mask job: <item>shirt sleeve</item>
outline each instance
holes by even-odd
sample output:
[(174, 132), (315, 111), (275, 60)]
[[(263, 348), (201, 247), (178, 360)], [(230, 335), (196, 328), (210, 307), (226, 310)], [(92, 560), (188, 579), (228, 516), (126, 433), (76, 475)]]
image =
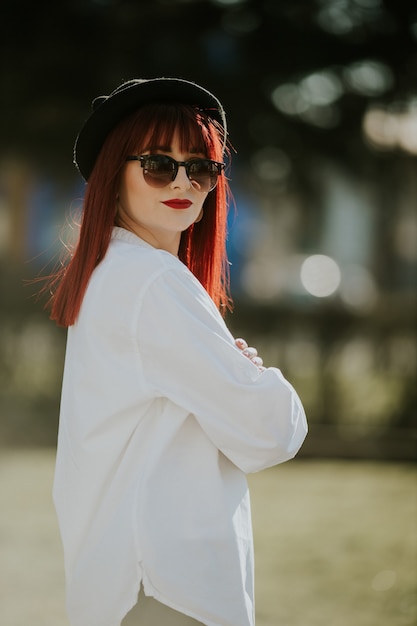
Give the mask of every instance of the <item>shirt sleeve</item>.
[(234, 340), (213, 302), (201, 285), (185, 267), (164, 272), (151, 282), (143, 297), (136, 328), (137, 346), (141, 356), (145, 376), (156, 396), (165, 397), (195, 416), (201, 427), (216, 447), (245, 473), (255, 472), (293, 458), (301, 446), (307, 433), (307, 425), (304, 410), (297, 393), (277, 368), (268, 368), (262, 372), (235, 346)]

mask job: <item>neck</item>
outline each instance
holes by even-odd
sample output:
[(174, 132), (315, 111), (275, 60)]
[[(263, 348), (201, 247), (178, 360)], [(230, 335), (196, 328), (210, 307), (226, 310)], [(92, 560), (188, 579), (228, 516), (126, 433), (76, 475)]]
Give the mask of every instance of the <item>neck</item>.
[(117, 214), (115, 221), (115, 225), (125, 229), (133, 233), (156, 249), (165, 250), (174, 256), (178, 257), (181, 233), (173, 233), (165, 231), (159, 233), (151, 232), (145, 228), (124, 218)]

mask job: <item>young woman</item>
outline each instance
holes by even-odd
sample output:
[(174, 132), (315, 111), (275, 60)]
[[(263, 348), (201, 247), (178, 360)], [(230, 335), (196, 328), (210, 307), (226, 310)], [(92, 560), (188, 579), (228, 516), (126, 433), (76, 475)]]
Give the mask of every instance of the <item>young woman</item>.
[(228, 187), (223, 164), (226, 147), (226, 118), (220, 102), (204, 88), (184, 80), (163, 78), (125, 82), (107, 97), (98, 98), (75, 143), (75, 162), (87, 183), (79, 241), (71, 259), (53, 279), (52, 318), (69, 329), (62, 394), (54, 495), (64, 547), (69, 621), (72, 626), (170, 625), (254, 626), (253, 551), (249, 496), (245, 475), (283, 462), (295, 456), (308, 430), (304, 412), (297, 394), (278, 369), (263, 367), (261, 358), (242, 340), (233, 340), (222, 315), (229, 304), (225, 247)]

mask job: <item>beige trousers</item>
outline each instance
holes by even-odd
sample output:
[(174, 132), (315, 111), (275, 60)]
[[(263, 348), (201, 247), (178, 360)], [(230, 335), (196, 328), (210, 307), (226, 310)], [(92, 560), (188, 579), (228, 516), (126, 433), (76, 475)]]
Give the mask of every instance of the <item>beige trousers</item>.
[(139, 601), (126, 616), (122, 622), (122, 626), (203, 626), (202, 623), (170, 608), (151, 597), (144, 594), (142, 589), (139, 595)]

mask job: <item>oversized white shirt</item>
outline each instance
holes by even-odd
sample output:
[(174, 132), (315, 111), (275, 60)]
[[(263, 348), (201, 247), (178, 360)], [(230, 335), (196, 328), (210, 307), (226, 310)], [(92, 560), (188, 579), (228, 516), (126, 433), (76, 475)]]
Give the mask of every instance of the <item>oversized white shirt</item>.
[(308, 432), (304, 411), (296, 392), (275, 367), (262, 372), (241, 353), (212, 300), (193, 274), (173, 255), (154, 248), (130, 232), (116, 227), (106, 256), (93, 273), (76, 324), (69, 328), (64, 373), (54, 491), (54, 496), (64, 548), (68, 613), (71, 626), (118, 626), (135, 602), (140, 585), (159, 601), (210, 626), (254, 626), (253, 545), (249, 496), (245, 474), (258, 471), (294, 457)]

